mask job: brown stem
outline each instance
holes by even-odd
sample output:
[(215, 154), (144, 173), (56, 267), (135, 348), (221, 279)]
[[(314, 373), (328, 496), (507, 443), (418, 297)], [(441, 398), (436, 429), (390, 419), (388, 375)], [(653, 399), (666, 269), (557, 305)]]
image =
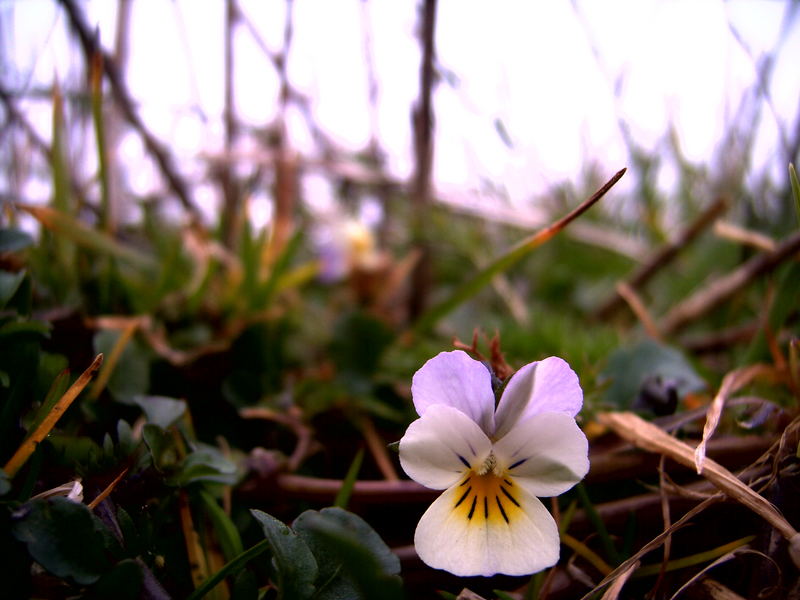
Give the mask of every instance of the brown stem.
[(425, 0), (421, 10), (420, 32), (422, 48), (422, 58), (420, 68), (420, 88), (419, 97), (412, 111), (415, 157), (415, 167), (411, 187), (412, 227), (421, 258), (417, 263), (412, 274), (408, 311), (409, 320), (413, 321), (424, 312), (430, 284), (431, 273), (430, 264), (430, 250), (424, 229), (431, 196), (431, 178), (434, 149), (433, 135), (434, 121), (432, 101), (435, 50), (434, 41), (436, 10), (436, 0)]
[(60, 4), (64, 7), (71, 25), (81, 44), (87, 62), (96, 54), (102, 56), (105, 75), (110, 84), (113, 95), (125, 118), (140, 135), (148, 151), (154, 158), (162, 174), (184, 208), (195, 220), (199, 220), (199, 215), (191, 199), (188, 186), (175, 168), (172, 156), (162, 143), (158, 141), (146, 127), (136, 110), (127, 86), (114, 61), (102, 48), (89, 26), (84, 15), (73, 0), (59, 0)]
[(800, 232), (796, 232), (780, 242), (774, 252), (765, 252), (755, 256), (732, 272), (710, 283), (689, 297), (669, 311), (662, 321), (660, 328), (665, 335), (674, 333), (719, 305), (756, 278), (773, 270), (783, 261), (800, 251)]
[[(690, 243), (723, 213), (728, 207), (727, 201), (723, 198), (718, 198), (687, 227), (682, 231), (671, 241), (662, 246), (643, 262), (625, 282), (631, 290), (639, 290), (662, 268), (668, 264), (676, 257), (680, 250), (684, 248)], [(596, 319), (605, 319), (609, 317), (625, 303), (617, 288), (617, 293), (598, 308), (595, 312)]]
[[(223, 114), (225, 133), (224, 141), (226, 154), (230, 155), (238, 133), (234, 100), (234, 45), (233, 41), (235, 28), (238, 21), (238, 11), (236, 0), (226, 0), (226, 7), (224, 37), (224, 105)], [(234, 170), (231, 162), (220, 163), (219, 180), (223, 196), (223, 208), (221, 216), (221, 227), (222, 243), (229, 248), (233, 248), (239, 233), (240, 215), (240, 195), (236, 180), (233, 174)]]

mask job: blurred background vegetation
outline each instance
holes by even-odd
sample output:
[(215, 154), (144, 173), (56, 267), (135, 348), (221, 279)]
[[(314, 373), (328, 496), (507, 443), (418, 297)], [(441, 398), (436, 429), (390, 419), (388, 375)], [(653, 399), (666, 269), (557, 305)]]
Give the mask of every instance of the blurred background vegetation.
[[(308, 23), (330, 14), (313, 3), (155, 3), (176, 29), (134, 18), (143, 2), (82, 3), (75, 0), (2, 1), (0, 305), (0, 436), (3, 580), (22, 597), (94, 596), (187, 597), (193, 590), (221, 597), (403, 597), (423, 598), (469, 586), (488, 597), (579, 597), (663, 528), (659, 471), (645, 459), (619, 470), (619, 441), (593, 418), (603, 410), (632, 410), (699, 439), (704, 412), (728, 372), (761, 364), (737, 387), (717, 432), (721, 460), (740, 470), (779, 440), (773, 485), (763, 492), (791, 518), (783, 499), (798, 484), (793, 470), (778, 470), (797, 409), (800, 188), (789, 169), (800, 149), (800, 110), (786, 113), (776, 95), (800, 98), (800, 74), (785, 67), (797, 45), (797, 2), (774, 3), (780, 10), (756, 51), (738, 25), (748, 19), (738, 3), (722, 3), (723, 27), (750, 65), (750, 77), (724, 109), (723, 130), (700, 161), (683, 152), (687, 123), (671, 119), (657, 136), (640, 135), (639, 115), (626, 114), (623, 75), (611, 72), (591, 25), (592, 10), (575, 1), (551, 10), (569, 12), (609, 90), (608, 152), (573, 141), (575, 172), (520, 186), (520, 171), (477, 168), (460, 187), (447, 181), (446, 170), (452, 96), (469, 99), (469, 73), (456, 71), (436, 51), (442, 32), (456, 27), (452, 3), (410, 2), (392, 51), (409, 55), (414, 70), (397, 74), (402, 93), (380, 68), (387, 47), (373, 29), (376, 13), (399, 11), (379, 2), (342, 4), (343, 18), (360, 37), (362, 84), (344, 94), (368, 125), (355, 143), (322, 124), (321, 88), (302, 80), (303, 43), (309, 44)], [(425, 568), (412, 551), (413, 528), (433, 494), (404, 479), (390, 445), (414, 417), (409, 381), (425, 360), (459, 342), (470, 345), (488, 358), (493, 335), (513, 368), (554, 354), (565, 358), (579, 374), (586, 397), (581, 422), (592, 441), (593, 468), (585, 485), (554, 504), (575, 543), (562, 549), (563, 564), (538, 577), (465, 582)], [(177, 49), (203, 56), (192, 22), (203, 12), (218, 34), (215, 113), (199, 103), (163, 115), (144, 100), (205, 79), (202, 65), (164, 75), (157, 65)], [(736, 527), (718, 529), (729, 505), (671, 548), (678, 558), (761, 533), (755, 544), (782, 569), (788, 559), (752, 521), (735, 513)], [(513, 118), (481, 113), (477, 119), (491, 136), (471, 143), (531, 161)], [(746, 576), (725, 573), (720, 580), (743, 595), (796, 592), (796, 573), (788, 572), (773, 591), (769, 569), (747, 562)], [(719, 554), (711, 552), (668, 575), (642, 575), (634, 594), (669, 595)], [(139, 50), (150, 56), (155, 81), (136, 87), (127, 74)], [(558, 232), (546, 228), (594, 195), (599, 203)], [(559, 82), (534, 81), (540, 95), (569, 91)], [(80, 482), (84, 504), (60, 500)], [(263, 97), (247, 81), (271, 80)], [(252, 104), (265, 106), (261, 121), (252, 119)], [(631, 4), (611, 3), (622, 20)], [(753, 20), (761, 24), (763, 3), (755, 3)], [(321, 566), (333, 554), (340, 557), (335, 569)], [(385, 139), (387, 104), (393, 128)]]

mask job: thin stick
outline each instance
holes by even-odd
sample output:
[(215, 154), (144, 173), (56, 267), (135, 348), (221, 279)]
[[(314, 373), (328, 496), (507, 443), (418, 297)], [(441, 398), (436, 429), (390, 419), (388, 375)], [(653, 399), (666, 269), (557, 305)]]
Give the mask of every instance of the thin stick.
[(66, 391), (35, 430), (27, 437), (4, 467), (7, 476), (11, 478), (28, 459), (42, 440), (47, 436), (60, 418), (90, 381), (100, 367), (103, 361), (103, 354), (98, 354), (90, 365)]
[[(728, 202), (723, 198), (718, 198), (687, 227), (683, 230), (671, 241), (663, 245), (648, 258), (643, 263), (626, 281), (629, 287), (634, 290), (640, 289), (662, 268), (671, 262), (677, 255), (681, 249), (685, 247), (691, 242), (728, 208)], [(623, 303), (623, 298), (618, 294), (608, 300), (595, 311), (595, 316), (600, 319), (609, 318)]]
[(713, 309), (744, 287), (757, 277), (773, 270), (783, 261), (800, 251), (800, 232), (796, 232), (780, 242), (774, 252), (766, 252), (755, 256), (732, 272), (712, 282), (670, 310), (662, 321), (660, 328), (665, 335), (672, 334)]
[(87, 505), (90, 510), (92, 510), (101, 502), (107, 498), (118, 484), (129, 471), (129, 467), (125, 467), (113, 481), (96, 497)]
[(431, 283), (431, 271), (430, 248), (425, 225), (430, 204), (432, 186), (431, 179), (434, 151), (433, 122), (433, 105), (432, 98), (434, 83), (435, 35), (437, 0), (424, 0), (420, 9), (420, 22), (419, 26), (421, 50), (420, 79), (419, 97), (412, 109), (412, 118), (415, 160), (415, 165), (411, 187), (411, 199), (413, 211), (412, 232), (415, 239), (415, 248), (421, 252), (421, 258), (415, 265), (412, 273), (411, 290), (408, 300), (408, 313), (411, 320), (418, 318), (425, 310)]
[(748, 245), (763, 251), (771, 252), (775, 250), (777, 245), (773, 239), (759, 232), (751, 231), (729, 222), (720, 220), (714, 224), (714, 233), (719, 237), (730, 240), (743, 245)]
[(649, 335), (656, 340), (661, 341), (663, 338), (654, 320), (645, 306), (641, 298), (627, 282), (619, 281), (615, 287), (620, 298), (624, 299), (642, 324)]
[(139, 327), (141, 322), (140, 319), (135, 318), (125, 324), (121, 331), (120, 335), (110, 353), (109, 357), (94, 384), (88, 394), (88, 400), (94, 400), (98, 398), (107, 384), (113, 372), (116, 365), (135, 332)]
[(370, 417), (365, 415), (361, 419), (361, 429), (371, 453), (385, 480), (395, 482), (400, 480), (396, 470), (390, 459), (386, 449), (386, 445), (380, 438)]

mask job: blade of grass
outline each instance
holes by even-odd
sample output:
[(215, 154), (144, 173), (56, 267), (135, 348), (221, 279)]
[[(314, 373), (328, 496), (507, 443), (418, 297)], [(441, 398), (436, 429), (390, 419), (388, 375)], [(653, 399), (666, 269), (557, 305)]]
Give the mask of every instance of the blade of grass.
[[(666, 565), (664, 570), (668, 572), (704, 563), (724, 555), (751, 542), (756, 536), (751, 535), (736, 540), (709, 550), (669, 561)], [(661, 563), (640, 567), (632, 577), (638, 578), (655, 575), (659, 573), (662, 567)]]
[(186, 600), (198, 600), (206, 596), (213, 588), (227, 577), (236, 573), (240, 570), (250, 561), (269, 549), (270, 543), (270, 539), (264, 539), (253, 546), (232, 560), (227, 563), (218, 571), (201, 583)]
[(597, 569), (601, 573), (605, 576), (612, 572), (613, 568), (607, 563), (596, 553), (587, 546), (569, 534), (563, 533), (560, 537), (561, 543), (573, 550), (585, 559)]
[(46, 228), (66, 238), (87, 249), (103, 254), (115, 257), (143, 270), (156, 270), (156, 262), (149, 256), (130, 247), (121, 244), (108, 235), (85, 225), (70, 215), (58, 210), (48, 207), (17, 204), (17, 208), (30, 214), (40, 222)]
[[(73, 210), (71, 198), (70, 178), (66, 154), (64, 130), (63, 97), (57, 80), (53, 83), (52, 100), (53, 105), (52, 122), (52, 139), (49, 158), (52, 175), (53, 188), (52, 207), (57, 210), (69, 215)], [(56, 236), (53, 241), (55, 248), (55, 260), (59, 267), (60, 276), (63, 284), (74, 281), (75, 259), (75, 247), (64, 238)]]
[(423, 313), (413, 326), (412, 333), (421, 333), (427, 331), (443, 317), (480, 291), (484, 287), (497, 275), (506, 271), (535, 249), (548, 241), (602, 198), (619, 180), (625, 173), (626, 169), (621, 169), (605, 184), (589, 198), (562, 218), (521, 241), (481, 270), (471, 279), (458, 288), (446, 299)]
[(3, 468), (10, 478), (14, 476), (21, 466), (27, 461), (38, 445), (48, 434), (60, 418), (90, 381), (102, 364), (103, 354), (98, 354), (90, 365), (78, 378), (53, 407), (35, 430), (27, 436), (15, 453)]
[(188, 495), (185, 489), (181, 489), (178, 494), (178, 504), (181, 528), (183, 533), (188, 560), (191, 578), (193, 583), (196, 587), (202, 584), (208, 577), (208, 568), (205, 554), (198, 534), (195, 528), (188, 500)]
[(333, 506), (346, 509), (348, 503), (352, 493), (359, 472), (363, 461), (364, 451), (362, 447), (357, 453), (353, 460), (343, 481), (341, 487), (337, 493), (334, 501)]
[(796, 216), (798, 220), (798, 224), (800, 225), (800, 185), (794, 165), (790, 163), (789, 168), (789, 172), (792, 195), (794, 199)]
[(107, 147), (106, 142), (105, 124), (103, 114), (102, 77), (102, 53), (96, 52), (92, 55), (90, 80), (92, 112), (97, 149), (98, 169), (101, 196), (100, 201), (100, 220), (101, 228), (107, 232), (112, 232), (114, 228), (111, 218), (111, 211)]
[(39, 426), (46, 416), (53, 408), (69, 387), (69, 369), (64, 369), (54, 379), (42, 405), (37, 412), (35, 417), (29, 428), (30, 430), (34, 430)]
[(133, 335), (141, 324), (141, 320), (137, 318), (133, 318), (124, 326), (100, 373), (90, 391), (88, 395), (88, 400), (96, 400), (104, 389), (113, 373), (117, 363)]
[(210, 518), (212, 522), (225, 557), (229, 560), (231, 560), (243, 553), (244, 549), (237, 528), (231, 519), (222, 508), (211, 494), (204, 490), (200, 490), (198, 494), (207, 514)]
[(583, 483), (578, 483), (575, 488), (583, 505), (587, 515), (601, 541), (605, 554), (615, 565), (619, 565), (622, 561), (606, 528), (605, 524), (589, 498)]

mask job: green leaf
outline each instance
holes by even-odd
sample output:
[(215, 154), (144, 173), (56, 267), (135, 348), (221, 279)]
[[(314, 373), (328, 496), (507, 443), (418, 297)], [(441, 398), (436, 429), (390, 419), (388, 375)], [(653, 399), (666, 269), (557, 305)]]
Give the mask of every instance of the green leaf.
[(10, 253), (17, 252), (33, 245), (34, 241), (30, 235), (23, 231), (15, 229), (0, 228), (0, 253)]
[(71, 580), (82, 585), (92, 584), (112, 568), (112, 561), (108, 551), (119, 552), (117, 543), (102, 523), (85, 505), (59, 496), (46, 499), (37, 499), (26, 504), (13, 514), (12, 532), (15, 538), (24, 543), (33, 559), (54, 575)]
[(371, 377), (376, 371), (384, 351), (394, 337), (392, 333), (381, 321), (362, 312), (355, 312), (345, 316), (339, 320), (334, 329), (334, 337), (331, 347), (331, 356), (339, 371), (349, 378), (358, 375), (364, 377)]
[(198, 449), (187, 455), (174, 482), (177, 486), (185, 486), (197, 482), (207, 482), (233, 485), (238, 482), (240, 474), (236, 464), (224, 456), (221, 451), (212, 446), (198, 444)]
[(273, 557), (273, 563), (278, 576), (279, 597), (283, 600), (303, 600), (311, 597), (315, 590), (314, 584), (318, 573), (318, 564), (305, 541), (286, 525), (268, 514), (258, 510), (252, 509), (251, 513), (261, 525), (266, 538), (269, 542)]
[(150, 452), (154, 466), (157, 470), (162, 471), (169, 470), (177, 465), (179, 454), (174, 445), (174, 437), (156, 425), (148, 423), (144, 425), (142, 436)]
[(11, 489), (11, 484), (10, 480), (4, 470), (0, 469), (0, 496), (3, 496), (8, 493)]
[(21, 285), (26, 276), (26, 272), (23, 270), (15, 273), (4, 271), (0, 271), (0, 309), (5, 308), (7, 304), (14, 296), (20, 288)]
[(705, 383), (681, 352), (673, 348), (648, 339), (632, 347), (618, 349), (611, 355), (607, 366), (600, 376), (601, 381), (611, 381), (603, 400), (618, 409), (629, 409), (633, 408), (640, 393), (648, 381), (659, 380), (673, 386), (679, 397), (704, 388)]
[(370, 525), (357, 515), (333, 506), (318, 512), (309, 510), (301, 514), (293, 524), (294, 529), (306, 542), (313, 553), (319, 566), (318, 589), (316, 597), (320, 600), (342, 600), (358, 598), (402, 599), (401, 581), (397, 575), (400, 571), (400, 562)]
[(9, 339), (4, 339), (13, 336), (25, 336), (30, 335), (42, 338), (47, 338), (50, 334), (51, 326), (47, 323), (36, 321), (11, 321), (0, 326), (0, 339), (4, 343), (14, 343)]
[(141, 396), (133, 396), (133, 403), (141, 407), (147, 418), (148, 422), (152, 423), (166, 430), (183, 416), (186, 410), (186, 402), (183, 400), (160, 396)]
[(239, 555), (243, 553), (244, 550), (239, 533), (235, 525), (231, 519), (219, 505), (213, 496), (204, 490), (200, 490), (198, 494), (204, 508), (212, 523), (224, 555), (227, 560), (232, 560)]

